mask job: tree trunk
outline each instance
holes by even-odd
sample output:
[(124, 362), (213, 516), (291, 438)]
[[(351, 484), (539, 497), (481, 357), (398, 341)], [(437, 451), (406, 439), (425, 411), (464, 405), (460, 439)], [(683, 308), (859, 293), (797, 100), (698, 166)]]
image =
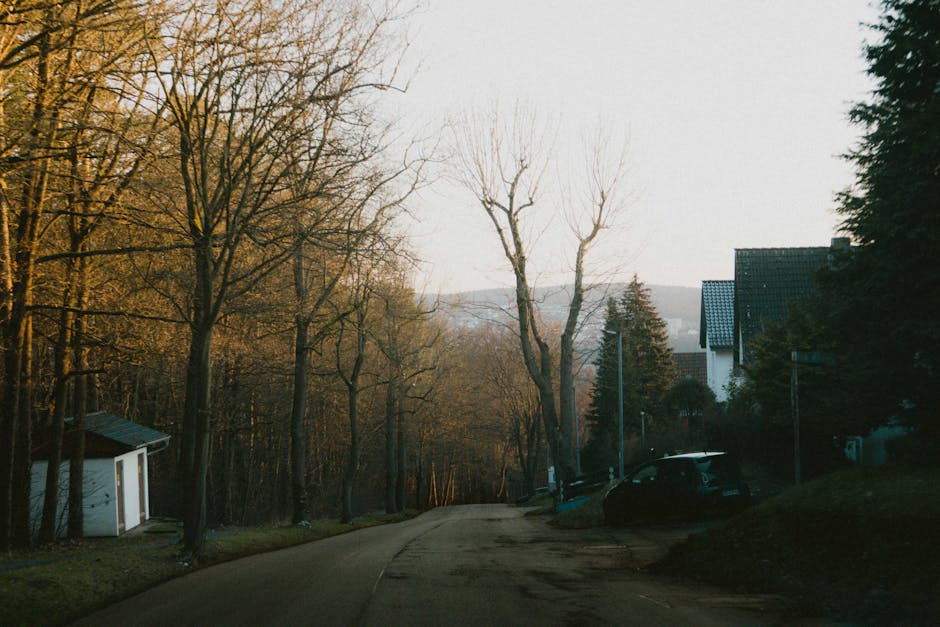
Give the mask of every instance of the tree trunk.
[(30, 521), (31, 502), (30, 497), (31, 488), (32, 412), (32, 394), (33, 366), (32, 347), (33, 341), (32, 318), (28, 317), (26, 325), (26, 333), (21, 378), (21, 399), (19, 405), (19, 416), (17, 421), (16, 446), (14, 453), (12, 508), (12, 542), (15, 547), (28, 548), (31, 544)]
[[(85, 419), (88, 403), (88, 352), (85, 340), (85, 321), (82, 315), (78, 314), (75, 319), (72, 337), (73, 355), (73, 366), (78, 375), (74, 378), (73, 427), (75, 434), (75, 442), (70, 459), (68, 529), (68, 538), (80, 538), (83, 534), (84, 520), (83, 515), (85, 436)], [(76, 309), (80, 311), (86, 306), (87, 296), (87, 262), (85, 258), (79, 258), (77, 262), (76, 290), (75, 301)]]
[(42, 518), (39, 534), (39, 543), (49, 543), (55, 540), (56, 534), (59, 483), (65, 423), (68, 388), (68, 358), (73, 320), (73, 314), (69, 309), (74, 305), (71, 286), (74, 261), (68, 260), (65, 279), (65, 293), (63, 297), (63, 309), (60, 314), (58, 335), (54, 350), (54, 380), (53, 401), (54, 405), (51, 429), (51, 449), (47, 469)]
[[(574, 361), (573, 332), (570, 336), (567, 332), (562, 334), (560, 341), (559, 386), (560, 419), (559, 423), (561, 444), (563, 448), (560, 452), (563, 459), (563, 464), (571, 469), (571, 478), (577, 475), (577, 453), (575, 449), (574, 424)], [(574, 300), (571, 305), (574, 307)]]
[(183, 552), (188, 557), (194, 559), (200, 555), (204, 543), (207, 521), (206, 490), (211, 400), (210, 396), (211, 374), (210, 357), (213, 325), (204, 323), (205, 317), (197, 313), (196, 320), (192, 328), (191, 343), (187, 371), (187, 386), (182, 439), (183, 457), (183, 492), (184, 496), (183, 511), (184, 530), (183, 537)]
[(565, 480), (569, 480), (577, 476), (577, 452), (575, 448), (575, 399), (574, 364), (574, 340), (577, 330), (577, 325), (583, 303), (583, 289), (584, 260), (588, 247), (600, 229), (600, 213), (595, 221), (592, 233), (586, 237), (581, 237), (576, 255), (574, 284), (565, 327), (560, 339), (559, 387), (561, 451), (562, 466), (566, 468)]
[[(213, 253), (210, 239), (200, 234), (200, 229), (192, 223), (194, 242), (194, 277), (190, 348), (188, 357), (182, 434), (183, 496), (183, 558), (192, 560), (199, 557), (204, 545), (207, 522), (206, 494), (209, 452), (211, 400), (211, 346), (216, 314), (213, 307)], [(199, 213), (192, 205), (189, 210), (191, 218)]]
[(354, 380), (348, 387), (348, 410), (350, 430), (350, 442), (347, 462), (345, 466), (342, 483), (342, 522), (347, 523), (351, 522), (354, 516), (352, 500), (353, 488), (358, 470), (359, 460), (360, 437), (358, 419), (358, 385)]
[(305, 418), (307, 402), (307, 362), (308, 320), (299, 314), (296, 320), (293, 386), (293, 398), (291, 418), (290, 442), (291, 459), (292, 521), (297, 524), (307, 520), (306, 469), (306, 439)]
[(414, 497), (415, 509), (419, 511), (422, 510), (422, 501), (421, 499), (422, 495), (423, 469), (422, 459), (419, 451), (416, 459), (415, 472), (414, 470), (415, 492)]
[(11, 318), (4, 327), (4, 372), (3, 395), (4, 410), (0, 415), (2, 429), (0, 436), (0, 488), (0, 552), (11, 549), (13, 523), (13, 495), (16, 442), (19, 427), (22, 379), (21, 375), (25, 342), (26, 320), (25, 309), (14, 304)]
[(398, 459), (396, 490), (395, 494), (396, 504), (396, 511), (400, 511), (405, 508), (407, 487), (407, 458), (406, 454), (407, 438), (404, 407), (402, 406), (404, 395), (402, 390), (399, 397), (399, 404), (397, 414), (397, 461)]
[[(0, 191), (0, 230), (0, 250), (3, 265), (2, 308), (0, 315), (2, 339), (4, 376), (0, 391), (0, 405), (5, 409), (0, 414), (0, 552), (10, 549), (9, 535), (11, 524), (12, 488), (12, 468), (14, 443), (16, 407), (15, 399), (18, 392), (18, 385), (14, 375), (20, 371), (19, 364), (20, 353), (18, 349), (19, 330), (14, 311), (14, 275), (13, 252), (11, 248), (10, 225), (11, 212), (7, 201), (8, 190), (4, 179)], [(3, 101), (0, 97), (0, 114), (3, 113)], [(4, 122), (0, 116), (0, 125)], [(6, 83), (0, 83), (1, 88)]]
[(391, 375), (386, 387), (385, 412), (385, 473), (386, 477), (385, 488), (385, 513), (395, 513), (401, 509), (397, 500), (396, 482), (398, 475), (395, 452), (395, 427), (398, 405), (397, 393), (399, 388), (397, 375)]

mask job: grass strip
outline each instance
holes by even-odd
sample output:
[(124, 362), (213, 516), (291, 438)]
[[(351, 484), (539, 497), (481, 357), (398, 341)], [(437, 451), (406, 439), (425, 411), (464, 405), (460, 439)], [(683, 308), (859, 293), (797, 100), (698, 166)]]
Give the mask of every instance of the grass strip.
[(859, 468), (838, 472), (789, 490), (727, 521), (724, 525), (690, 537), (686, 542), (674, 546), (665, 559), (654, 567), (656, 571), (677, 574), (746, 591), (782, 593), (802, 600), (807, 612), (823, 612), (862, 623), (881, 624), (933, 624), (940, 612), (940, 547), (936, 540), (940, 527), (940, 468), (881, 467)]
[(0, 625), (58, 625), (67, 623), (168, 580), (211, 565), (251, 555), (289, 547), (372, 526), (404, 521), (417, 515), (417, 510), (406, 510), (402, 513), (365, 518), (346, 524), (333, 521), (315, 521), (309, 526), (231, 528), (210, 533), (203, 556), (195, 566), (178, 563), (180, 535), (173, 526), (162, 524), (149, 528), (150, 533), (140, 533), (114, 538), (99, 538), (60, 542), (40, 550), (8, 553), (0, 557)]
[(572, 509), (556, 513), (550, 520), (550, 524), (561, 528), (576, 529), (604, 526), (605, 522), (603, 511), (603, 501), (609, 489), (616, 485), (620, 481), (615, 481), (592, 493), (584, 503)]

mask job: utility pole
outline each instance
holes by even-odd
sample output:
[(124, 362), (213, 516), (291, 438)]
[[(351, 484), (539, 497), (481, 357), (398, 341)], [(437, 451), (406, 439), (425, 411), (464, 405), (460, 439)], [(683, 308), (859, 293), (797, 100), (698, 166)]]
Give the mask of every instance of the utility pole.
[(791, 351), (791, 381), (790, 385), (791, 399), (791, 410), (793, 422), (794, 473), (795, 485), (801, 485), (801, 453), (800, 430), (799, 387), (798, 366), (802, 364), (820, 366), (831, 365), (834, 361), (833, 355), (829, 353), (802, 351)]
[(576, 387), (573, 385), (572, 392), (572, 401), (575, 437), (576, 470), (579, 477), (582, 473), (581, 466), (580, 439), (579, 435), (580, 425), (579, 416), (577, 412), (576, 391)]
[(641, 410), (640, 414), (641, 422), (641, 434), (642, 450), (646, 456), (646, 430), (645, 411)]
[(791, 357), (791, 408), (793, 424), (794, 475), (795, 485), (801, 485), (801, 462), (800, 429), (799, 401), (798, 386), (798, 364), (796, 360), (796, 352), (794, 351)]
[(618, 345), (617, 358), (618, 380), (618, 425), (619, 429), (618, 448), (618, 464), (619, 478), (623, 481), (624, 475), (624, 426), (623, 403), (623, 379), (622, 356), (622, 329), (618, 329)]

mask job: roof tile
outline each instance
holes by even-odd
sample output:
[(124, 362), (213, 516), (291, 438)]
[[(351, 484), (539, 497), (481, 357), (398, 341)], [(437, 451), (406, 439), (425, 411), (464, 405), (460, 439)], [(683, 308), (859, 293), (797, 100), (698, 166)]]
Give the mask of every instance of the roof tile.
[(700, 343), (703, 348), (707, 346), (714, 348), (732, 348), (734, 341), (734, 308), (735, 284), (733, 280), (707, 280), (702, 282), (702, 318), (700, 326)]
[[(735, 249), (735, 301), (736, 311), (735, 326), (746, 346), (753, 336), (763, 331), (767, 323), (782, 323), (786, 319), (789, 304), (816, 291), (816, 274), (827, 265), (830, 249), (826, 247), (796, 247), (792, 248)], [(734, 337), (736, 348), (740, 337)]]

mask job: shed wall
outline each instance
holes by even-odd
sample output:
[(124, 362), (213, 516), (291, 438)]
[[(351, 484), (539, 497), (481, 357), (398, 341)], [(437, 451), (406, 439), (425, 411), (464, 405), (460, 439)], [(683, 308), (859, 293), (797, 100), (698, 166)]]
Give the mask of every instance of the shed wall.
[[(125, 529), (130, 529), (142, 523), (140, 512), (140, 491), (137, 466), (138, 457), (143, 456), (145, 513), (149, 518), (149, 482), (146, 449), (128, 452), (116, 458), (86, 459), (84, 463), (84, 518), (83, 535), (87, 537), (118, 536), (118, 500), (116, 492), (116, 462), (121, 459), (124, 463), (124, 489)], [(32, 463), (31, 506), (31, 527), (37, 533), (41, 520), (48, 461), (38, 460)], [(69, 461), (64, 461), (60, 467), (59, 492), (57, 518), (57, 535), (62, 538), (67, 532), (67, 519), (66, 508), (68, 495)]]

